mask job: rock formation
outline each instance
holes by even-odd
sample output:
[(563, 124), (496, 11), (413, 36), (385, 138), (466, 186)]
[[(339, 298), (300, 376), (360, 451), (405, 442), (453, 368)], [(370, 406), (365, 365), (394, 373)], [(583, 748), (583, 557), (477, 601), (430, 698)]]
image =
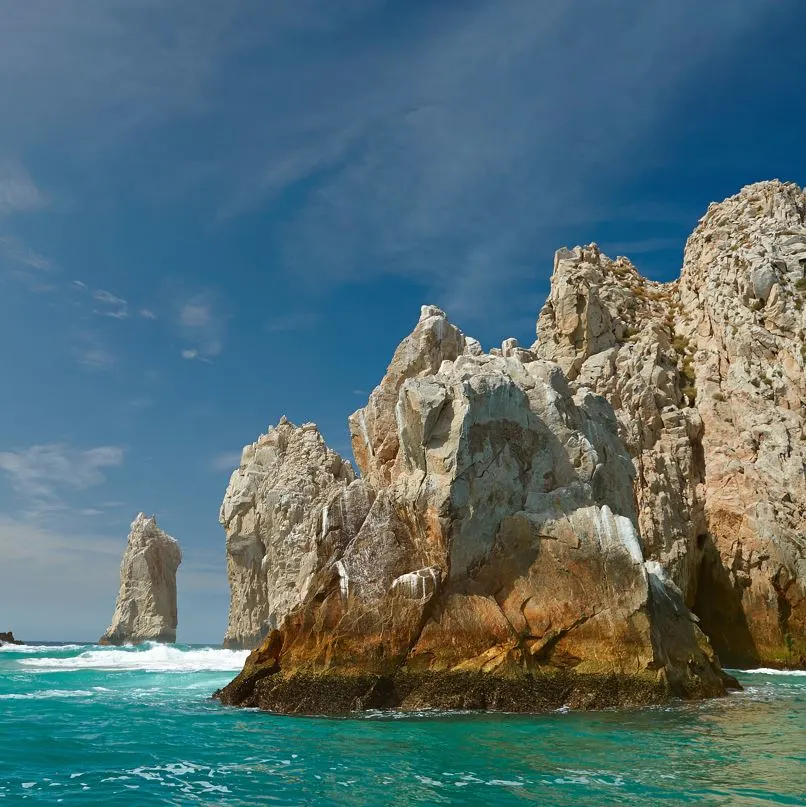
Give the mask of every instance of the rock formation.
[(15, 639), (13, 632), (10, 631), (6, 632), (0, 632), (0, 647), (4, 644), (22, 645), (24, 643)]
[(278, 425), (243, 450), (239, 468), (233, 472), (220, 513), (220, 520), (226, 531), (227, 569), (231, 592), (230, 618), (223, 644), (228, 647), (255, 647), (268, 631), (278, 626), (289, 612), (305, 598), (312, 574), (356, 534), (358, 525), (352, 522), (353, 514), (367, 511), (369, 504), (362, 499), (364, 488), (362, 483), (354, 484), (355, 474), (351, 465), (328, 448), (315, 425), (306, 423), (298, 429), (283, 418)]
[(806, 358), (806, 194), (794, 184), (767, 182), (749, 186), (722, 203), (711, 205), (687, 243), (681, 279), (664, 285), (643, 279), (626, 259), (609, 260), (594, 245), (557, 253), (550, 297), (540, 316), (534, 352), (561, 365), (573, 389), (591, 389), (606, 397), (616, 410), (620, 434), (636, 465), (635, 492), (639, 525), (647, 556), (661, 562), (698, 616), (722, 662), (736, 665), (805, 663), (806, 658), (806, 376), (803, 369)]
[(176, 571), (182, 559), (179, 543), (157, 527), (156, 519), (140, 512), (132, 524), (120, 569), (120, 587), (111, 625), (99, 640), (100, 644), (140, 643), (145, 641), (176, 642), (177, 606)]
[(374, 707), (540, 709), (568, 703), (580, 707), (655, 702), (671, 695), (698, 696), (722, 693), (727, 682), (717, 660), (734, 665), (805, 665), (806, 655), (806, 193), (796, 186), (775, 181), (752, 185), (708, 210), (687, 242), (680, 279), (666, 284), (646, 280), (626, 258), (609, 259), (594, 245), (557, 252), (549, 299), (538, 317), (538, 340), (527, 350), (511, 339), (486, 354), (438, 309), (426, 306), (414, 331), (397, 349), (385, 377), (348, 424), (360, 477), (325, 445), (312, 423), (298, 429), (285, 421), (245, 451), (222, 507), (234, 593), (228, 641), (253, 646), (264, 637), (238, 677), (216, 695), (224, 702), (284, 711), (329, 712)]
[(679, 588), (657, 561), (645, 562), (633, 497), (634, 468), (608, 401), (585, 388), (571, 389), (560, 367), (511, 341), (487, 355), (434, 307), (425, 306), (414, 332), (398, 347), (385, 377), (364, 408), (349, 418), (354, 452), (363, 477), (357, 480), (348, 464), (326, 448), (314, 426), (295, 427), (285, 421), (244, 451), (240, 468), (233, 475), (223, 505), (233, 595), (228, 641), (244, 641), (266, 632), (262, 645), (250, 655), (243, 672), (217, 695), (223, 702), (293, 712), (338, 712), (358, 708), (486, 708), (529, 711), (569, 704), (585, 708), (661, 701), (670, 695), (701, 696), (724, 693), (725, 679)]

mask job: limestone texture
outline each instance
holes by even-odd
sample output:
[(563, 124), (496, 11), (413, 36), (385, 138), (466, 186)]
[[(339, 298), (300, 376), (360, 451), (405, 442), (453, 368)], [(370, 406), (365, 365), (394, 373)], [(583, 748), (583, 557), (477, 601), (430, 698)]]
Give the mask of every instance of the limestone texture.
[(656, 560), (646, 559), (634, 499), (635, 468), (611, 405), (590, 389), (569, 384), (561, 366), (509, 341), (487, 355), (433, 306), (424, 306), (414, 331), (398, 348), (383, 380), (348, 424), (361, 477), (327, 447), (313, 424), (297, 428), (285, 420), (245, 451), (239, 468), (233, 475), (222, 506), (233, 592), (227, 642), (260, 643), (237, 678), (216, 695), (224, 702), (287, 712), (317, 713), (372, 708), (480, 708), (526, 711), (569, 705), (586, 708), (657, 702), (674, 695), (693, 697), (723, 694), (728, 683), (678, 584)]
[(157, 527), (155, 518), (140, 512), (132, 523), (120, 569), (120, 587), (111, 624), (99, 641), (100, 644), (118, 645), (129, 643), (134, 644), (150, 641), (170, 643), (176, 640), (177, 608), (176, 571), (181, 562), (181, 552), (178, 542)]
[(712, 204), (687, 242), (680, 279), (666, 285), (643, 279), (626, 258), (608, 259), (594, 245), (557, 252), (549, 299), (541, 313), (534, 353), (560, 364), (572, 389), (590, 389), (606, 397), (615, 409), (619, 433), (637, 468), (633, 487), (646, 557), (657, 560), (684, 594), (723, 663), (738, 665), (806, 665), (806, 376), (803, 369), (806, 358), (806, 194), (798, 186), (774, 181), (751, 185), (719, 204)]
[(239, 468), (233, 472), (220, 512), (220, 520), (226, 532), (227, 570), (231, 593), (228, 627), (224, 639), (225, 647), (254, 648), (270, 630), (277, 627), (306, 597), (315, 574), (325, 565), (334, 561), (356, 534), (371, 504), (370, 493), (362, 481), (357, 481), (351, 465), (327, 447), (315, 424), (295, 426), (283, 418), (278, 425), (243, 450)]

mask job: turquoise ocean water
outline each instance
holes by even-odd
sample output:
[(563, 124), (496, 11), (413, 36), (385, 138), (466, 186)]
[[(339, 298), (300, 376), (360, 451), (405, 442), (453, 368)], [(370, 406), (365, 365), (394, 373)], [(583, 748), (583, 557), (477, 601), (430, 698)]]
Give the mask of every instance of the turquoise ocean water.
[(293, 718), (222, 707), (208, 697), (239, 670), (246, 653), (210, 648), (150, 645), (130, 648), (67, 645), (0, 648), (0, 802), (81, 805), (327, 805), (525, 805), (691, 804), (706, 805), (806, 804), (806, 674), (739, 673), (746, 691), (721, 700), (640, 710), (579, 713), (565, 711), (539, 716), (460, 714), (405, 716), (382, 714), (350, 719)]

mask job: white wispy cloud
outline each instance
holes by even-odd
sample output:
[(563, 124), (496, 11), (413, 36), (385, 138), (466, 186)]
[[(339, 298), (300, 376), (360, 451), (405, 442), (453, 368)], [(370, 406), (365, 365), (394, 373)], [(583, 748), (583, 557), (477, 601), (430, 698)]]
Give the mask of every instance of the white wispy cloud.
[[(337, 283), (363, 281), (382, 275), (401, 276), (420, 284), (426, 294), (455, 313), (490, 316), (503, 300), (533, 306), (522, 290), (549, 273), (558, 228), (600, 220), (609, 208), (612, 189), (657, 154), (652, 145), (667, 121), (679, 115), (684, 90), (709, 72), (771, 10), (768, 0), (592, 3), (587, 0), (487, 0), (462, 4), (461, 13), (447, 4), (415, 4), (394, 29), (364, 38), (354, 32), (385, 5), (381, 0), (281, 0), (271, 3), (247, 0), (201, 6), (188, 0), (134, 7), (122, 0), (83, 4), (80, 16), (70, 6), (32, 1), (7, 5), (0, 35), (0, 72), (16, 78), (0, 86), (0, 149), (10, 154), (54, 136), (64, 137), (83, 162), (110, 167), (125, 148), (128, 171), (95, 172), (130, 192), (133, 172), (140, 192), (155, 193), (154, 182), (185, 197), (203, 190), (223, 219), (261, 208), (294, 191), (293, 213), (270, 225), (275, 272), (320, 292)], [(186, 349), (209, 359), (221, 351), (221, 335), (187, 343)], [(186, 135), (183, 153), (159, 147), (168, 128), (173, 135)], [(164, 47), (164, 31), (180, 28), (183, 36), (170, 48)], [(188, 312), (187, 323), (199, 322), (203, 311)], [(582, 225), (573, 231), (589, 241)], [(796, 12), (781, 5), (781, 16)]]
[(189, 329), (194, 329), (198, 328), (203, 329), (209, 327), (212, 321), (212, 317), (211, 304), (202, 297), (197, 297), (181, 306), (179, 321), (182, 326)]
[(0, 232), (0, 270), (6, 276), (22, 283), (32, 292), (39, 293), (56, 291), (56, 286), (50, 281), (42, 279), (43, 274), (53, 269), (53, 264), (49, 259), (31, 247), (19, 236), (9, 231), (10, 219), (15, 214), (28, 213), (45, 206), (45, 198), (22, 164), (14, 160), (0, 159), (0, 224), (5, 232)]
[(11, 160), (1, 160), (0, 165), (0, 215), (19, 212), (24, 212), (41, 208), (45, 203), (43, 195), (26, 170), (19, 162)]
[(125, 319), (129, 317), (128, 308), (128, 304), (126, 300), (118, 297), (108, 291), (101, 289), (97, 289), (93, 294), (93, 299), (102, 305), (102, 309), (95, 312), (104, 316), (117, 319)]
[(47, 258), (26, 245), (15, 236), (6, 235), (0, 237), (0, 249), (5, 255), (9, 259), (21, 267), (42, 272), (52, 269), (52, 262)]
[(58, 290), (56, 285), (47, 278), (53, 267), (52, 262), (46, 257), (30, 247), (15, 235), (0, 235), (0, 267), (6, 276), (21, 283), (34, 293), (50, 292)]
[(143, 308), (139, 310), (139, 316), (144, 319), (151, 320), (157, 320), (157, 315), (153, 311), (147, 308)]
[[(629, 158), (662, 119), (685, 82), (754, 23), (765, 10), (763, 2), (695, 9), (688, 3), (599, 5), (573, 0), (569, 2), (477, 3), (461, 15), (433, 14), (433, 25), (414, 40), (404, 38), (381, 54), (373, 49), (359, 50), (346, 60), (326, 65), (329, 75), (314, 112), (288, 117), (282, 139), (264, 132), (268, 173), (254, 170), (249, 181), (255, 205), (299, 181), (316, 181), (306, 203), (284, 233), (285, 258), (296, 277), (350, 281), (378, 274), (399, 274), (429, 285), (452, 312), (489, 314), (491, 304), (535, 274), (535, 262), (550, 268), (555, 230), (567, 225), (569, 213), (590, 221), (600, 215), (605, 183), (629, 174), (637, 160)], [(691, 42), (692, 12), (700, 32), (712, 32)], [(327, 169), (318, 180), (321, 164), (305, 160), (310, 152), (324, 160)], [(309, 98), (304, 76), (294, 92)]]
[(112, 351), (96, 333), (89, 331), (81, 331), (74, 336), (70, 346), (70, 351), (74, 359), (81, 365), (89, 370), (109, 370), (117, 364), (117, 357)]
[(40, 498), (53, 499), (63, 490), (83, 490), (104, 483), (106, 469), (121, 466), (125, 454), (121, 447), (108, 445), (82, 450), (63, 444), (33, 445), (23, 450), (0, 452), (0, 468), (8, 477), (15, 492), (22, 497), (34, 499)]

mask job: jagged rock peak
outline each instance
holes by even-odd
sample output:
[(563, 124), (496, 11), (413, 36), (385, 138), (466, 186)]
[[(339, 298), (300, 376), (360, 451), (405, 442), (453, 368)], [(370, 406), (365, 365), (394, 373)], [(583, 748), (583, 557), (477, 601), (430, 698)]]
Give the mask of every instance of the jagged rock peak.
[[(741, 225), (738, 219), (746, 221), (755, 219), (761, 222), (799, 226), (803, 225), (806, 212), (806, 197), (802, 188), (795, 183), (781, 181), (776, 179), (749, 184), (745, 186), (736, 194), (720, 202), (712, 202), (705, 213), (699, 220), (697, 229), (714, 224), (721, 226)], [(735, 217), (731, 223), (731, 215)]]
[(806, 444), (804, 439), (806, 296), (806, 193), (795, 184), (772, 181), (747, 186), (734, 196), (711, 206), (687, 241), (680, 280), (665, 284), (644, 280), (626, 259), (609, 260), (594, 246), (558, 251), (549, 298), (540, 315), (534, 353), (560, 363), (575, 388), (590, 388), (605, 396), (616, 410), (620, 434), (636, 464), (635, 492), (641, 531), (649, 557), (659, 560), (700, 616), (722, 659), (734, 664), (793, 663), (806, 655)]
[(465, 353), (481, 353), (481, 347), (475, 339), (468, 340), (462, 332), (448, 320), (444, 312), (436, 306), (424, 305), (421, 309), (420, 318), (412, 333), (400, 343), (379, 386), (374, 389), (366, 406), (353, 414), (348, 420), (354, 457), (363, 476), (373, 482), (389, 481), (391, 470), (397, 455), (398, 443), (395, 421), (395, 407), (401, 386), (406, 378), (420, 375), (424, 376), (436, 372), (444, 361), (452, 361)]
[(177, 541), (158, 528), (155, 516), (148, 517), (141, 511), (132, 523), (120, 569), (120, 587), (111, 624), (100, 640), (101, 644), (139, 643), (146, 641), (175, 642), (177, 623), (176, 571), (181, 562), (181, 551)]
[(540, 314), (537, 325), (538, 340), (531, 348), (540, 356), (558, 363), (571, 380), (575, 379), (586, 359), (632, 339), (640, 339), (645, 328), (664, 324), (669, 315), (669, 301), (676, 291), (676, 283), (659, 283), (645, 279), (627, 258), (622, 257), (612, 260), (602, 253), (596, 243), (571, 249), (563, 248), (556, 252), (549, 297)]
[(330, 554), (357, 530), (344, 509), (348, 503), (350, 513), (368, 506), (361, 481), (357, 482), (351, 464), (329, 449), (315, 424), (294, 425), (284, 416), (277, 425), (243, 449), (240, 465), (232, 474), (220, 512), (220, 520), (226, 532), (227, 569), (231, 592), (228, 626), (224, 641), (227, 647), (253, 647), (293, 609), (306, 594), (308, 581)]

